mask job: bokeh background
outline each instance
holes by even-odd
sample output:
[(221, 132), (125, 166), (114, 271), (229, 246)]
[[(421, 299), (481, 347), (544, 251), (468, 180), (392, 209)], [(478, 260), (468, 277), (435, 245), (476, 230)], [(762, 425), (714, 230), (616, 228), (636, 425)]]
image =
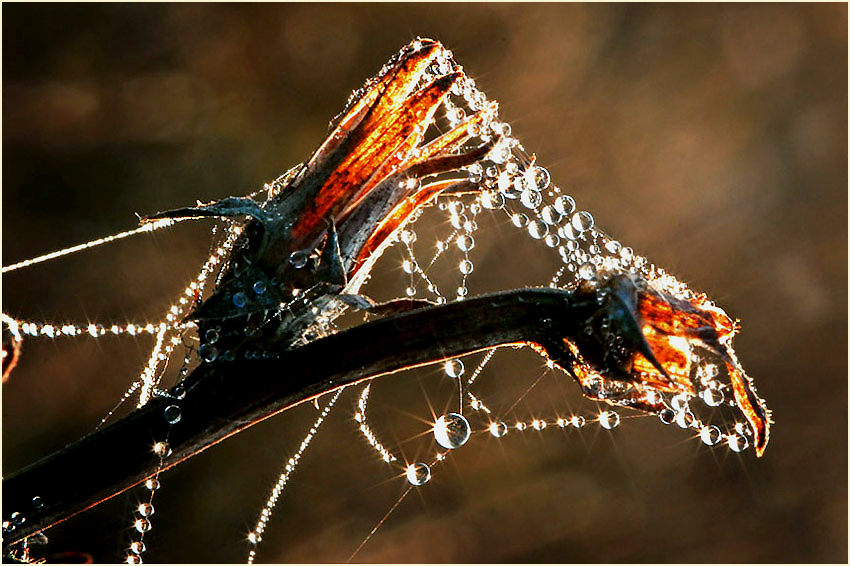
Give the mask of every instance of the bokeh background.
[[(3, 264), (130, 228), (141, 214), (251, 191), (311, 154), (348, 97), (396, 51), (417, 35), (440, 39), (492, 100), (519, 139), (607, 232), (710, 296), (743, 323), (737, 353), (774, 413), (776, 424), (764, 458), (707, 449), (675, 427), (664, 427), (654, 418), (628, 418), (613, 434), (590, 426), (582, 433), (510, 434), (500, 442), (478, 434), (437, 471), (430, 484), (410, 494), (355, 557), (356, 562), (847, 562), (847, 8), (846, 4), (670, 5), (403, 4), (295, 5), (88, 5), (3, 4)], [(245, 560), (247, 534), (282, 461), (298, 444), (316, 410), (302, 405), (207, 451), (163, 476), (146, 561), (232, 562)], [(3, 276), (3, 311), (26, 320), (121, 322), (158, 319), (197, 269), (209, 245), (208, 226), (186, 225)], [(272, 562), (345, 562), (397, 499), (406, 484), (372, 454), (351, 424), (354, 395), (347, 394), (297, 471), (267, 532), (259, 559)], [(27, 341), (20, 367), (3, 388), (3, 474), (8, 474), (90, 432), (143, 366), (151, 338)], [(561, 375), (547, 375), (540, 359), (522, 351), (499, 353), (479, 383), (490, 404), (520, 418), (582, 408), (576, 388)], [(426, 429), (426, 421), (455, 398), (437, 367), (382, 380), (373, 387), (374, 425), (391, 447)], [(131, 533), (131, 511), (143, 493), (134, 490), (49, 531), (48, 557), (65, 551), (88, 552), (97, 562), (121, 561)], [(515, 274), (545, 284), (558, 261), (525, 238), (494, 228), (478, 237), (470, 292), (516, 286)], [(376, 295), (402, 292), (397, 264), (392, 265), (395, 287), (375, 287)], [(400, 443), (410, 456), (424, 444)]]

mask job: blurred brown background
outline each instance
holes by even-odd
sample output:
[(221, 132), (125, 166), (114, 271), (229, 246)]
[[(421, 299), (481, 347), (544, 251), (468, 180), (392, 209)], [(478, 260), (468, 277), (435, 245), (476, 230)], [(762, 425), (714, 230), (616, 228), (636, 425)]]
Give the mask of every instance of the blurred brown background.
[[(710, 296), (744, 324), (737, 353), (774, 413), (776, 423), (765, 458), (708, 450), (680, 430), (647, 418), (628, 419), (618, 430), (511, 434), (499, 442), (480, 434), (435, 472), (430, 484), (410, 494), (356, 557), (358, 561), (432, 562), (847, 562), (847, 5), (684, 5), (87, 5), (3, 4), (3, 262), (7, 264), (135, 226), (135, 215), (254, 190), (311, 153), (350, 94), (416, 35), (442, 40), (500, 109), (520, 140), (606, 231)], [(294, 449), (316, 411), (307, 405), (272, 419), (163, 475), (146, 561), (232, 562), (245, 560), (247, 534), (285, 456)], [(209, 245), (207, 225), (187, 225), (3, 276), (3, 311), (26, 320), (121, 322), (158, 319), (196, 270)], [(145, 363), (150, 337), (26, 342), (21, 365), (3, 389), (3, 474), (8, 474), (91, 431)], [(355, 398), (350, 392), (317, 438), (277, 509), (260, 550), (261, 561), (344, 562), (405, 488), (357, 436), (350, 418)], [(522, 419), (584, 408), (574, 386), (561, 375), (545, 377), (515, 408), (511, 406), (545, 369), (528, 352), (500, 352), (478, 384), (491, 405)], [(419, 421), (455, 399), (440, 370), (428, 367), (414, 376), (386, 378), (373, 387), (374, 426), (392, 447), (426, 427)], [(471, 292), (549, 281), (558, 261), (525, 239), (494, 230), (492, 238), (478, 237)], [(131, 510), (142, 493), (135, 490), (48, 532), (48, 553), (87, 551), (98, 561), (120, 561), (130, 536)], [(423, 442), (400, 445), (412, 456)], [(526, 282), (511, 280), (509, 273), (527, 273)]]

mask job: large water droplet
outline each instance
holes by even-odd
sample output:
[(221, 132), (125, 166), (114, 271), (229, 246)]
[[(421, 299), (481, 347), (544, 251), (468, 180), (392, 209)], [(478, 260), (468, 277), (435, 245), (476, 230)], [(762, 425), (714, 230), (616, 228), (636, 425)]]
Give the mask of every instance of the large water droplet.
[(620, 418), (619, 414), (614, 411), (609, 410), (607, 411), (603, 411), (599, 416), (599, 422), (602, 427), (609, 430), (617, 427), (620, 422)]
[(489, 426), (488, 429), (491, 435), (497, 438), (500, 438), (506, 435), (508, 431), (507, 425), (503, 422), (501, 420), (492, 422)]
[(511, 217), (512, 222), (517, 228), (521, 228), (525, 226), (528, 222), (528, 218), (525, 214), (519, 213), (514, 213)]
[(497, 191), (485, 190), (481, 195), (481, 203), (484, 208), (493, 210), (503, 208), (505, 200), (503, 195)]
[(138, 513), (143, 517), (148, 517), (155, 513), (154, 508), (152, 504), (148, 503), (140, 503), (137, 509)]
[(446, 361), (444, 366), (445, 372), (449, 377), (454, 378), (458, 378), (463, 374), (464, 370), (464, 365), (462, 361), (458, 359), (451, 359)]
[(428, 482), (431, 477), (431, 471), (429, 466), (424, 463), (420, 462), (418, 463), (410, 464), (406, 470), (406, 475), (408, 482), (415, 486), (420, 486)]
[(164, 411), (164, 415), (166, 422), (173, 425), (180, 421), (182, 416), (182, 412), (179, 406), (175, 405), (171, 405), (166, 407)]
[(472, 262), (468, 260), (464, 260), (459, 263), (459, 269), (462, 274), (467, 275), (473, 272), (474, 266)]
[(469, 437), (471, 432), (470, 426), (466, 418), (457, 413), (450, 413), (437, 419), (433, 429), (434, 437), (438, 444), (448, 449), (455, 449), (465, 444)]
[(210, 344), (204, 344), (199, 348), (199, 353), (202, 360), (206, 362), (213, 362), (217, 358), (218, 354), (216, 347)]
[(550, 183), (550, 175), (547, 169), (539, 166), (536, 166), (530, 170), (530, 177), (533, 181), (537, 189), (541, 191), (546, 189)]
[[(542, 202), (542, 196), (540, 192), (536, 190), (530, 189), (526, 189), (521, 192), (520, 198), (521, 202), (526, 208), (533, 209), (537, 208)], [(519, 180), (522, 177), (518, 177)]]
[(741, 452), (747, 448), (749, 444), (749, 442), (745, 435), (738, 433), (729, 436), (727, 441), (729, 448), (735, 452)]
[(556, 210), (553, 206), (547, 205), (542, 209), (541, 214), (541, 219), (548, 224), (553, 226), (558, 224), (561, 218), (561, 213)]
[(413, 274), (415, 272), (415, 268), (414, 264), (411, 260), (407, 259), (405, 259), (402, 263), (402, 269), (405, 273), (409, 274)]
[(706, 405), (714, 407), (720, 406), (724, 400), (724, 394), (722, 390), (710, 388), (702, 391), (702, 397)]

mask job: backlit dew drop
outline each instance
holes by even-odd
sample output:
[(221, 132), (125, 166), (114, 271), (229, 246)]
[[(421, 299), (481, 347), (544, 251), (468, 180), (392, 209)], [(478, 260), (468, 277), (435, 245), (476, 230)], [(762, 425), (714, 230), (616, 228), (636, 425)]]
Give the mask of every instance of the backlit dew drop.
[(129, 564), (142, 564), (142, 559), (139, 555), (135, 554), (129, 554), (126, 558), (126, 563)]
[(718, 389), (709, 388), (702, 392), (702, 398), (706, 405), (714, 407), (720, 406), (724, 400), (724, 395), (722, 391)]
[(535, 219), (528, 224), (528, 231), (530, 236), (535, 239), (541, 239), (545, 237), (549, 232), (549, 228), (547, 224), (540, 220)]
[(130, 551), (136, 554), (140, 554), (145, 552), (146, 548), (144, 542), (140, 541), (135, 541), (130, 544)]
[(150, 503), (140, 503), (137, 509), (138, 513), (143, 517), (148, 517), (155, 513), (154, 508)]
[(721, 432), (718, 427), (712, 425), (708, 425), (702, 427), (700, 431), (700, 437), (703, 443), (709, 446), (713, 446), (717, 444), (720, 440), (722, 436)]
[(481, 195), (481, 203), (483, 207), (491, 210), (503, 208), (505, 200), (503, 195), (498, 192), (489, 190), (485, 190)]
[(581, 211), (574, 214), (571, 221), (573, 228), (579, 232), (583, 232), (592, 228), (594, 223), (592, 215), (586, 211)]
[(154, 491), (159, 489), (161, 484), (160, 484), (159, 480), (154, 478), (149, 478), (151, 479), (146, 480), (145, 485), (146, 488), (151, 491)]
[(538, 431), (544, 430), (543, 429), (547, 426), (545, 421), (537, 419), (534, 419), (531, 424), (532, 424), (532, 428), (533, 428)]
[(44, 503), (41, 497), (40, 496), (36, 496), (32, 498), (31, 502), (34, 508), (39, 509), (43, 507)]
[(549, 205), (544, 207), (541, 212), (541, 219), (548, 224), (553, 226), (558, 224), (561, 218), (561, 212), (556, 211), (554, 207)]
[(141, 518), (134, 521), (134, 527), (138, 532), (143, 533), (150, 531), (152, 527), (152, 525), (150, 521), (146, 519)]
[(619, 414), (614, 411), (609, 410), (607, 411), (603, 411), (599, 416), (599, 422), (602, 427), (609, 430), (617, 427), (620, 423), (620, 418)]
[(290, 264), (296, 269), (300, 269), (304, 267), (307, 263), (310, 255), (307, 251), (303, 250), (299, 250), (291, 253), (289, 259)]
[(549, 186), (550, 182), (550, 175), (547, 169), (537, 166), (530, 170), (530, 177), (539, 191), (545, 190)]
[(687, 409), (683, 409), (676, 414), (675, 421), (677, 425), (681, 428), (686, 429), (690, 427), (694, 422), (695, 418), (692, 412)]
[(467, 275), (473, 272), (474, 266), (472, 262), (468, 260), (464, 260), (459, 263), (459, 269), (462, 274)]
[(466, 418), (457, 413), (449, 413), (448, 415), (442, 416), (438, 419), (434, 425), (433, 430), (434, 437), (438, 444), (448, 449), (455, 449), (465, 444), (469, 437), (471, 432), (470, 426)]
[(411, 297), (415, 295), (416, 293), (416, 289), (413, 287), (407, 287), (405, 290), (405, 294), (409, 297)]
[(217, 358), (218, 354), (217, 350), (214, 345), (208, 344), (203, 344), (199, 350), (199, 354), (202, 360), (209, 363), (213, 362)]
[(253, 285), (252, 289), (257, 295), (261, 295), (264, 294), (267, 288), (266, 283), (262, 281), (256, 281)]
[(663, 408), (658, 414), (660, 419), (663, 423), (668, 425), (673, 423), (676, 417), (676, 412), (669, 408)]
[(569, 215), (575, 210), (576, 206), (574, 199), (568, 195), (563, 195), (558, 197), (555, 201), (555, 207), (556, 211), (562, 215)]
[(467, 234), (460, 234), (457, 239), (457, 245), (460, 250), (466, 252), (470, 251), (474, 247), (475, 243), (473, 237)]
[(451, 359), (446, 361), (444, 366), (445, 372), (449, 377), (456, 378), (460, 377), (463, 373), (465, 368), (463, 362), (458, 359)]
[(574, 416), (570, 419), (570, 423), (576, 428), (581, 428), (585, 426), (586, 422), (585, 418), (582, 416)]
[(506, 435), (508, 431), (508, 427), (504, 422), (500, 421), (495, 421), (489, 424), (488, 430), (493, 437), (500, 438)]
[(247, 539), (250, 544), (254, 545), (258, 544), (259, 540), (259, 539), (258, 535), (254, 532), (252, 532), (248, 534)]
[(515, 213), (511, 216), (511, 220), (514, 226), (518, 228), (524, 227), (528, 222), (528, 218), (525, 214), (519, 213)]
[(154, 453), (158, 455), (161, 458), (165, 458), (171, 455), (172, 451), (168, 443), (164, 442), (158, 442), (154, 444), (153, 449)]
[(519, 431), (524, 431), (527, 427), (526, 423), (520, 421), (515, 424), (515, 429)]
[(165, 408), (164, 413), (165, 420), (170, 424), (175, 424), (180, 421), (182, 414), (180, 407), (176, 405), (171, 405)]
[(728, 436), (727, 443), (730, 449), (735, 452), (741, 452), (745, 450), (748, 446), (749, 442), (745, 435), (739, 433)]
[(531, 189), (527, 189), (522, 191), (520, 198), (521, 202), (526, 208), (533, 209), (537, 208), (542, 202), (542, 196), (540, 192), (536, 190)]
[(596, 275), (596, 269), (594, 265), (590, 262), (586, 262), (581, 265), (578, 270), (578, 274), (580, 278), (585, 280), (589, 280), (593, 279)]
[(214, 344), (218, 340), (220, 336), (218, 330), (211, 328), (206, 331), (204, 335), (204, 341), (209, 344)]
[(247, 296), (242, 292), (238, 292), (233, 295), (232, 300), (233, 303), (236, 307), (241, 308), (245, 307), (247, 303)]
[(409, 483), (415, 486), (420, 486), (428, 482), (431, 477), (431, 471), (429, 466), (424, 463), (420, 462), (418, 463), (410, 464), (406, 469), (406, 477)]
[(411, 244), (415, 242), (417, 237), (415, 232), (411, 230), (403, 230), (401, 233), (401, 240), (406, 244)]

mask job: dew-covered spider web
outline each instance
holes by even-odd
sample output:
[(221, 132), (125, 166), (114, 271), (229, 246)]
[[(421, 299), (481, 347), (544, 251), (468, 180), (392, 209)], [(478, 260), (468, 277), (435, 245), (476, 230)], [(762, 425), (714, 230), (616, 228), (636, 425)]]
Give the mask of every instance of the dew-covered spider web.
[[(615, 274), (627, 274), (668, 295), (712, 309), (717, 307), (631, 248), (604, 232), (593, 217), (512, 134), (511, 126), (500, 118), (497, 104), (483, 93), (472, 78), (462, 73), (439, 103), (437, 113), (420, 127), (424, 140), (407, 150), (414, 153), (448, 132), (464, 129), (466, 136), (455, 153), (490, 147), (486, 155), (454, 172), (408, 176), (400, 181), (413, 190), (452, 178), (460, 183), (424, 202), (395, 228), (370, 261), (375, 263), (348, 284), (346, 291), (379, 302), (402, 298), (425, 300), (437, 305), (467, 300), (479, 294), (524, 286), (575, 289), (581, 282), (592, 285)], [(425, 489), (459, 450), (484, 447), (527, 434), (583, 435), (587, 429), (614, 431), (629, 417), (657, 418), (662, 424), (683, 429), (683, 435), (714, 449), (742, 452), (755, 445), (754, 431), (739, 410), (729, 368), (749, 384), (730, 348), (732, 366), (709, 350), (683, 342), (680, 346), (690, 357), (687, 373), (693, 385), (692, 393), (659, 388), (642, 391), (648, 401), (665, 407), (654, 416), (629, 408), (627, 387), (589, 372), (578, 376), (581, 392), (593, 402), (580, 404), (555, 395), (543, 406), (528, 407), (533, 393), (561, 380), (575, 390), (574, 377), (543, 356), (535, 372), (523, 377), (499, 373), (506, 361), (523, 351), (538, 355), (521, 343), (489, 348), (463, 357), (433, 360), (428, 379), (442, 382), (424, 396), (429, 409), (416, 416), (419, 433), (407, 439), (386, 433), (387, 422), (399, 414), (376, 416), (370, 401), (385, 380), (339, 389), (316, 400), (317, 415), (299, 443), (283, 456), (278, 479), (270, 487), (249, 531), (232, 535), (247, 539), (247, 563), (260, 559), (264, 541), (273, 533), (275, 508), (286, 504), (285, 490), (297, 481), (298, 465), (331, 411), (347, 411), (349, 424), (369, 455), (386, 466), (386, 479), (408, 486), (388, 512), (392, 512), (412, 490)], [(125, 402), (141, 407), (157, 395), (174, 398), (164, 418), (175, 427), (180, 421), (180, 381), (200, 363), (234, 363), (238, 357), (270, 357), (276, 353), (260, 350), (238, 351), (222, 348), (227, 330), (211, 325), (199, 332), (198, 323), (186, 317), (204, 298), (210, 296), (244, 229), (244, 219), (213, 220), (211, 253), (161, 318), (116, 324), (106, 321), (59, 322), (19, 318), (3, 312), (3, 323), (13, 345), (31, 339), (98, 339), (105, 336), (144, 337), (152, 345), (145, 364), (101, 424), (107, 423)], [(299, 309), (312, 309), (313, 321), (292, 343), (295, 348), (375, 317), (355, 306), (315, 302), (309, 288), (292, 288), (273, 316)], [(147, 495), (129, 520), (136, 532), (126, 551), (127, 563), (142, 563), (160, 474), (146, 482)], [(5, 283), (14, 284), (14, 271), (130, 236), (170, 226), (181, 219), (161, 219), (109, 237), (2, 268)], [(451, 52), (441, 47), (420, 76), (415, 91), (460, 70)], [(503, 255), (533, 254), (523, 259), (542, 267), (519, 274), (506, 267), (500, 280), (479, 277), (482, 265), (515, 264)], [(297, 167), (249, 196), (262, 207), (274, 201), (297, 173)], [(288, 260), (297, 268), (321, 254), (317, 248), (294, 252)], [(18, 354), (4, 344), (4, 381)], [(387, 518), (387, 514), (366, 534), (360, 547), (352, 548), (351, 560)], [(170, 453), (167, 436), (153, 446), (164, 460)], [(258, 280), (249, 291), (262, 296), (266, 283)], [(393, 60), (422, 48), (414, 41)], [(5, 533), (15, 529), (14, 520), (3, 525)], [(29, 546), (23, 544), (21, 558), (29, 558)], [(352, 95), (351, 105), (364, 95), (360, 90)]]

